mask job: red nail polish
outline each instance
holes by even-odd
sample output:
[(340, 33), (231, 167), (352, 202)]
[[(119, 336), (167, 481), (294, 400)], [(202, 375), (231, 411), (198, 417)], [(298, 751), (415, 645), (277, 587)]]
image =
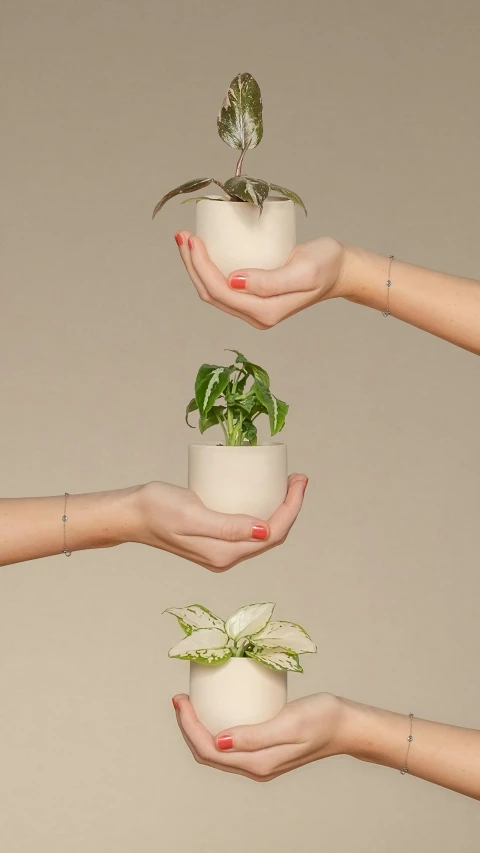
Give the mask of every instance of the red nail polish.
[(252, 529), (252, 538), (259, 540), (264, 540), (268, 537), (268, 532), (267, 528), (262, 525), (254, 525)]
[(308, 478), (307, 478), (304, 485), (304, 489), (303, 490), (305, 494), (305, 492), (309, 482)]
[(175, 710), (178, 711), (179, 709), (179, 705), (178, 701), (174, 698), (172, 698), (172, 703)]
[(188, 245), (189, 249), (193, 249), (193, 242), (191, 238), (188, 238)]
[(217, 747), (221, 750), (230, 750), (233, 746), (233, 740), (232, 736), (226, 735), (218, 738), (217, 743)]
[(230, 283), (230, 287), (234, 289), (245, 289), (247, 281), (245, 276), (240, 275), (236, 275), (231, 278)]
[(184, 241), (184, 240), (183, 236), (179, 233), (175, 234), (175, 240), (178, 246), (179, 246), (183, 245)]

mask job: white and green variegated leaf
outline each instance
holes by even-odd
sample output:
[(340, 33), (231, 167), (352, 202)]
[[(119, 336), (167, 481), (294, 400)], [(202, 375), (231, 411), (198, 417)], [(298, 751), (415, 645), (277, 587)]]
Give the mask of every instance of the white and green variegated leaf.
[(300, 626), (294, 623), (286, 621), (270, 621), (260, 632), (250, 638), (253, 644), (265, 648), (272, 648), (279, 647), (295, 654), (312, 653), (316, 652), (317, 648), (305, 630)]
[(260, 89), (255, 79), (248, 73), (240, 73), (231, 82), (221, 107), (217, 121), (218, 132), (222, 140), (231, 147), (243, 151), (256, 147), (261, 141), (263, 134), (262, 101)]
[(180, 194), (188, 193), (203, 189), (212, 182), (212, 178), (202, 178), (200, 179), (193, 179), (177, 187), (163, 196), (154, 209), (152, 217), (153, 219), (168, 200)]
[(307, 210), (303, 201), (298, 194), (293, 191), (281, 186), (276, 184), (270, 183), (270, 188), (275, 191), (281, 194), (302, 208), (307, 216)]
[(189, 653), (188, 656), (184, 656), (182, 659), (196, 662), (202, 664), (213, 666), (226, 662), (232, 655), (232, 650), (226, 647), (225, 648), (215, 649), (204, 649)]
[(225, 189), (229, 195), (234, 196), (244, 202), (252, 204), (262, 210), (263, 204), (269, 193), (269, 184), (261, 179), (250, 177), (245, 175), (241, 175), (230, 178), (224, 184)]
[(214, 365), (204, 364), (199, 368), (195, 383), (195, 398), (201, 415), (205, 417), (213, 406), (218, 398), (223, 392), (228, 384), (232, 370), (232, 368)]
[(225, 623), (225, 629), (229, 637), (237, 641), (244, 637), (248, 637), (261, 631), (268, 623), (275, 607), (275, 603), (259, 603), (245, 606), (236, 611)]
[(247, 656), (254, 659), (275, 670), (298, 672), (304, 672), (299, 662), (298, 656), (287, 651), (281, 648), (273, 648), (271, 649), (260, 650), (256, 652), (246, 652)]
[(170, 649), (168, 657), (184, 659), (191, 659), (192, 653), (201, 651), (207, 649), (217, 649), (226, 648), (229, 638), (226, 633), (218, 628), (200, 628), (193, 631), (189, 634), (176, 645)]
[(275, 397), (267, 387), (260, 381), (256, 380), (253, 387), (257, 398), (260, 404), (265, 407), (269, 417), (271, 436), (275, 435), (283, 429), (289, 405)]
[(186, 634), (190, 635), (194, 630), (215, 628), (225, 632), (225, 622), (201, 605), (195, 604), (181, 608), (169, 608), (163, 611), (176, 617), (180, 625)]

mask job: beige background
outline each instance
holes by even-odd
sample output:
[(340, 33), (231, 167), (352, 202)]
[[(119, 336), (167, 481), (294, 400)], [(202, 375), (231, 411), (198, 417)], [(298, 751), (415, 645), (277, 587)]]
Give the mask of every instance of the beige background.
[(473, 277), (478, 275), (478, 46), (479, 6), (473, 2), (294, 2), (290, 0), (153, 2), (142, 0), (1, 0), (2, 155), (1, 202), (1, 493), (14, 496), (112, 488), (157, 478), (185, 484), (188, 431), (182, 416), (198, 364), (223, 357), (223, 347), (238, 347), (272, 372), (277, 393), (292, 404), (286, 437), (292, 469), (311, 475), (306, 507), (285, 547), (218, 577), (168, 555), (133, 546), (4, 568), (0, 574), (0, 849), (6, 853), (135, 853), (302, 849), (305, 853), (477, 851), (480, 817), (476, 802), (389, 770), (340, 758), (307, 767), (265, 786), (196, 766), (176, 730), (169, 697), (187, 685), (187, 667), (165, 658), (177, 627), (160, 613), (165, 607), (199, 600), (225, 615), (242, 603), (274, 597), (278, 615), (305, 623), (320, 645), (303, 678), (291, 678), (292, 696), (324, 689), (392, 709), (468, 726), (479, 726), (478, 631), (479, 362), (475, 357), (407, 326), (347, 303), (326, 303), (263, 334), (200, 303), (178, 260), (173, 233), (192, 224), (194, 209), (172, 202), (152, 224), (150, 211), (166, 189), (199, 174), (231, 175), (235, 155), (216, 137), (215, 116), (229, 80), (247, 69), (260, 80), (265, 102), (265, 138), (259, 150), (248, 155), (249, 170), (295, 188), (307, 200), (311, 217), (298, 223), (300, 239), (324, 233), (421, 264)]

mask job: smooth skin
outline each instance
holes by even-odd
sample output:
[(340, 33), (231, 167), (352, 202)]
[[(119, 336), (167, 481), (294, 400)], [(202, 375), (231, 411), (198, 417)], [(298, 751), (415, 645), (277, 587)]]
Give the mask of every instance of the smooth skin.
[[(139, 543), (172, 553), (214, 572), (223, 572), (284, 542), (292, 527), (301, 508), (308, 480), (303, 474), (293, 474), (289, 476), (287, 498), (268, 521), (246, 515), (224, 514), (207, 509), (194, 492), (168, 483), (154, 482), (125, 489), (68, 496), (66, 521), (67, 547), (71, 552), (90, 549), (112, 547), (129, 542)], [(64, 495), (52, 497), (0, 499), (0, 566), (61, 554), (64, 547)]]
[[(285, 266), (274, 270), (245, 269), (235, 271), (226, 279), (209, 258), (203, 241), (187, 231), (181, 231), (175, 237), (182, 260), (201, 300), (262, 330), (269, 329), (289, 317), (317, 303), (337, 297), (381, 311), (386, 309), (389, 258), (324, 236), (296, 246)], [(395, 317), (478, 355), (480, 351), (480, 281), (455, 276), (394, 260), (391, 273), (390, 314)]]
[[(368, 706), (326, 693), (319, 693), (288, 703), (273, 720), (257, 725), (233, 727), (212, 737), (197, 718), (188, 696), (181, 694), (173, 698), (179, 728), (196, 761), (216, 769), (245, 776), (255, 781), (269, 781), (303, 765), (335, 755), (347, 755), (360, 760), (401, 770), (405, 764), (411, 720), (407, 716)], [(480, 799), (480, 731), (428, 721), (414, 717), (412, 723), (413, 738), (409, 749), (408, 770), (410, 774), (473, 798)]]
[[(177, 720), (185, 740), (196, 760), (214, 768), (243, 775), (258, 781), (267, 781), (310, 762), (340, 754), (401, 770), (405, 764), (410, 724), (408, 716), (360, 704), (341, 697), (320, 693), (290, 703), (271, 721), (255, 726), (236, 727), (212, 737), (199, 722), (187, 695), (173, 697)], [(389, 258), (330, 238), (321, 237), (296, 246), (284, 267), (270, 271), (254, 269), (237, 270), (226, 279), (210, 260), (203, 242), (189, 232), (181, 230), (175, 237), (183, 262), (201, 300), (264, 331), (313, 304), (337, 297), (380, 311), (386, 310)], [(435, 271), (394, 260), (391, 268), (390, 315), (475, 354), (480, 355), (480, 282)], [(480, 800), (480, 731), (472, 730), (414, 718), (408, 762), (408, 773)]]

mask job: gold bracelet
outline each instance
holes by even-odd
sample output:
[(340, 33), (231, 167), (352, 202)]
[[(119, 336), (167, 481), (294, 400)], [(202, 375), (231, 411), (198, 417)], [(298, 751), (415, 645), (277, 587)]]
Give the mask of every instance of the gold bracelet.
[(68, 517), (66, 513), (67, 507), (67, 500), (69, 496), (69, 493), (64, 493), (64, 512), (62, 517), (63, 527), (64, 537), (63, 535), (64, 542), (64, 546), (61, 552), (67, 557), (71, 556), (71, 551), (67, 548), (66, 527), (66, 522), (68, 521)]
[(390, 255), (389, 258), (388, 277), (386, 281), (387, 291), (386, 310), (382, 312), (382, 316), (386, 317), (390, 316), (390, 297), (391, 277), (390, 279), (392, 263), (394, 259), (394, 255)]
[(408, 743), (407, 748), (404, 765), (400, 772), (403, 776), (409, 772), (408, 767), (408, 760), (410, 748), (413, 738), (412, 734), (413, 720), (414, 715), (411, 713), (409, 714), (410, 724), (410, 729), (409, 734), (407, 739)]

